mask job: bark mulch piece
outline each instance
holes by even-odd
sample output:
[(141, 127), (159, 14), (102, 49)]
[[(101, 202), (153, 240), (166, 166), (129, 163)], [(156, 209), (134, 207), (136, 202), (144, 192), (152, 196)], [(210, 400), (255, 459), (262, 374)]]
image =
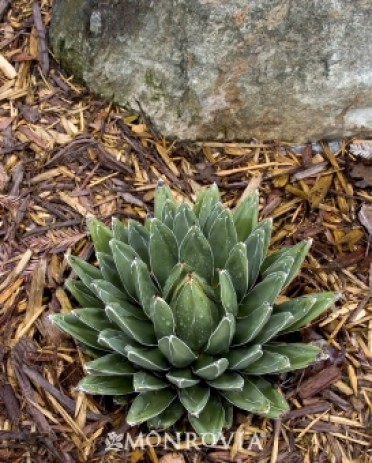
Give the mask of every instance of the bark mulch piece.
[[(45, 38), (51, 14), (51, 1), (0, 0), (0, 334), (0, 461), (13, 462), (179, 462), (229, 461), (270, 462), (371, 462), (372, 408), (372, 262), (370, 252), (372, 194), (368, 189), (372, 168), (364, 150), (348, 150), (351, 140), (298, 147), (286, 144), (262, 143), (254, 140), (246, 143), (205, 142), (194, 145), (163, 140), (141, 109), (135, 114), (97, 98), (64, 74), (48, 53)], [(323, 346), (325, 360), (302, 371), (273, 378), (289, 400), (292, 410), (280, 420), (272, 421), (242, 413), (235, 415), (233, 434), (228, 444), (191, 449), (182, 441), (175, 449), (165, 449), (163, 443), (145, 448), (105, 450), (111, 431), (122, 439), (129, 435), (134, 441), (140, 432), (146, 433), (145, 426), (129, 428), (125, 421), (126, 407), (100, 397), (88, 396), (73, 389), (84, 374), (83, 367), (85, 356), (73, 341), (51, 325), (47, 315), (72, 308), (63, 283), (70, 272), (64, 258), (65, 252), (92, 258), (92, 247), (87, 237), (85, 218), (93, 214), (108, 224), (113, 216), (123, 219), (144, 218), (151, 213), (155, 187), (159, 178), (168, 183), (180, 200), (193, 198), (202, 186), (215, 181), (220, 188), (224, 202), (232, 208), (240, 198), (258, 187), (261, 193), (261, 216), (274, 218), (274, 231), (271, 246), (292, 245), (305, 238), (313, 237), (313, 246), (301, 273), (286, 291), (291, 295), (327, 290), (340, 292), (340, 298), (335, 307), (296, 336)], [(358, 140), (357, 146), (369, 144)]]

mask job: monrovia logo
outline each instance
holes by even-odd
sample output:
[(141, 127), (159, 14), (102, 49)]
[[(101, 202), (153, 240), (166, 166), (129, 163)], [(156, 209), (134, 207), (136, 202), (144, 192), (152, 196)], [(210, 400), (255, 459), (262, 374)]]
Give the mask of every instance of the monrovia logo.
[(147, 434), (139, 433), (134, 439), (128, 432), (127, 434), (112, 432), (108, 434), (105, 440), (105, 451), (131, 450), (138, 449), (144, 450), (148, 447), (160, 447), (177, 450), (181, 449), (199, 449), (205, 447), (212, 447), (218, 445), (218, 448), (229, 449), (233, 444), (237, 450), (263, 450), (261, 438), (265, 437), (263, 433), (259, 435), (255, 433), (251, 435), (247, 443), (243, 433), (229, 433), (228, 437), (222, 434), (217, 437), (210, 433), (198, 434), (191, 432), (170, 434), (168, 433), (160, 433), (152, 431)]

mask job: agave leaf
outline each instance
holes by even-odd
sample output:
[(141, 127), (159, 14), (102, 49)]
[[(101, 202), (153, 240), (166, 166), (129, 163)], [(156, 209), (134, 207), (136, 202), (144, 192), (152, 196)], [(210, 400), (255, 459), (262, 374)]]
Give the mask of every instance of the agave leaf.
[(110, 353), (85, 364), (85, 367), (88, 373), (97, 376), (122, 376), (133, 375), (135, 372), (133, 365), (121, 355), (114, 353)]
[(177, 288), (184, 279), (187, 274), (191, 272), (191, 268), (184, 263), (177, 263), (170, 273), (165, 283), (163, 290), (163, 298), (169, 301), (172, 299)]
[(238, 317), (243, 318), (251, 314), (253, 310), (265, 303), (272, 305), (279, 294), (285, 281), (287, 275), (283, 272), (278, 272), (270, 274), (259, 283), (247, 294), (239, 308)]
[(291, 299), (282, 303), (278, 305), (274, 305), (273, 314), (279, 313), (288, 312), (292, 314), (293, 318), (292, 325), (301, 319), (309, 312), (311, 308), (314, 304), (316, 302), (317, 298), (310, 295), (307, 295)]
[(235, 328), (236, 324), (234, 316), (232, 314), (228, 314), (224, 317), (223, 317), (218, 325), (211, 335), (209, 339), (208, 343), (204, 351), (209, 354), (217, 354), (228, 351), (230, 345), (235, 332)]
[(176, 369), (172, 370), (166, 374), (167, 379), (173, 384), (177, 386), (180, 389), (191, 387), (199, 383), (200, 379), (194, 376), (189, 368), (182, 368), (180, 369)]
[(259, 198), (257, 189), (246, 196), (237, 206), (233, 214), (234, 222), (237, 231), (238, 241), (245, 241), (256, 226), (258, 221), (258, 202)]
[(244, 369), (244, 373), (251, 375), (259, 375), (272, 374), (280, 372), (290, 367), (290, 361), (286, 356), (264, 349), (263, 354), (259, 359), (252, 363), (246, 368)]
[(208, 282), (210, 282), (212, 278), (214, 269), (213, 262), (213, 256), (211, 247), (208, 241), (197, 226), (192, 226), (188, 231), (180, 245), (179, 252), (179, 257), (180, 261), (185, 263), (195, 272)]
[(302, 241), (294, 246), (276, 251), (269, 255), (264, 261), (262, 265), (261, 271), (264, 272), (275, 262), (285, 257), (294, 257), (295, 260), (291, 270), (287, 276), (284, 286), (287, 286), (293, 279), (296, 275), (306, 256), (311, 245), (312, 241), (311, 239)]
[(233, 405), (226, 400), (224, 399), (220, 396), (221, 402), (225, 410), (225, 422), (224, 427), (226, 430), (231, 429), (234, 423), (234, 409)]
[(198, 224), (198, 220), (195, 215), (191, 207), (186, 203), (182, 203), (179, 207), (175, 215), (173, 226), (173, 232), (177, 240), (178, 244), (180, 244), (184, 238), (191, 227)]
[(135, 392), (140, 393), (158, 390), (167, 388), (167, 383), (163, 380), (159, 378), (154, 375), (147, 372), (136, 372), (133, 376), (133, 383)]
[(208, 188), (201, 190), (198, 195), (194, 206), (193, 210), (200, 223), (200, 228), (203, 228), (213, 208), (220, 200), (220, 196), (218, 188), (216, 184), (214, 184)]
[(158, 348), (147, 349), (142, 347), (137, 347), (128, 345), (125, 350), (128, 359), (133, 363), (143, 368), (155, 371), (164, 371), (168, 370), (170, 366), (166, 359), (163, 355)]
[(195, 354), (192, 351), (187, 344), (177, 337), (173, 335), (161, 338), (158, 343), (158, 346), (160, 350), (169, 361), (173, 365), (178, 368), (182, 368), (187, 366), (191, 364), (196, 358)]
[(208, 238), (214, 257), (214, 267), (217, 269), (223, 269), (232, 248), (237, 242), (237, 235), (233, 220), (232, 214), (229, 210), (225, 209), (217, 218), (211, 228)]
[(91, 284), (94, 280), (98, 279), (102, 279), (102, 275), (100, 270), (78, 257), (74, 256), (68, 256), (67, 260), (69, 264), (77, 275), (78, 275), (80, 279), (87, 288), (90, 289)]
[(260, 268), (264, 258), (264, 245), (265, 235), (264, 230), (260, 229), (258, 230), (254, 230), (249, 236), (245, 242), (246, 250), (246, 254), (248, 257), (248, 289), (252, 287), (256, 281), (259, 274)]
[(206, 382), (212, 387), (219, 390), (230, 391), (242, 391), (244, 384), (244, 379), (242, 376), (235, 372), (230, 371), (226, 371), (226, 372), (216, 379)]
[(126, 244), (128, 244), (128, 228), (118, 219), (114, 217), (112, 220), (112, 228), (113, 238)]
[(217, 202), (212, 208), (212, 209), (203, 227), (201, 227), (202, 230), (205, 236), (209, 236), (210, 230), (218, 216), (223, 212), (224, 208), (223, 204), (221, 202)]
[(170, 229), (156, 218), (151, 221), (150, 232), (150, 238), (149, 249), (151, 269), (160, 285), (163, 287), (171, 271), (178, 261), (178, 247), (176, 239), (174, 235)]
[(263, 345), (270, 340), (286, 327), (293, 321), (293, 316), (288, 312), (283, 312), (276, 314), (272, 315), (268, 321), (261, 330), (256, 337), (253, 338), (253, 342)]
[(209, 380), (213, 380), (217, 378), (223, 374), (229, 366), (229, 361), (225, 358), (217, 358), (207, 355), (200, 355), (197, 360), (193, 366), (193, 372), (198, 376), (204, 379)]
[(237, 319), (235, 335), (233, 341), (233, 345), (241, 345), (246, 344), (256, 337), (260, 332), (266, 324), (270, 318), (272, 311), (272, 307), (269, 303), (265, 302), (262, 305), (252, 311), (247, 317), (243, 318)]
[(149, 271), (145, 263), (136, 258), (132, 264), (132, 268), (137, 298), (139, 300), (145, 314), (150, 318), (152, 317), (153, 302), (153, 298), (158, 295), (158, 290), (154, 283), (152, 279)]
[(150, 261), (149, 256), (149, 244), (150, 234), (148, 230), (144, 226), (138, 222), (133, 220), (129, 220), (128, 225), (128, 242), (129, 244), (146, 264), (149, 265)]
[(326, 310), (337, 300), (338, 296), (336, 293), (328, 292), (323, 292), (321, 293), (316, 293), (311, 295), (311, 297), (315, 298), (315, 302), (305, 316), (300, 319), (292, 324), (282, 331), (283, 334), (290, 332), (295, 331), (311, 322), (312, 320), (316, 318)]
[(156, 297), (153, 302), (152, 316), (155, 332), (157, 339), (161, 339), (165, 336), (169, 336), (175, 334), (175, 322), (174, 318), (173, 313), (169, 305), (160, 297)]
[(102, 348), (108, 348), (122, 355), (127, 356), (126, 346), (131, 345), (135, 346), (138, 345), (133, 339), (126, 335), (122, 331), (111, 329), (106, 329), (99, 333), (98, 341)]
[(96, 254), (100, 269), (104, 279), (120, 289), (124, 289), (119, 275), (117, 272), (114, 260), (111, 254), (102, 253), (97, 251)]
[(294, 264), (295, 259), (291, 256), (285, 256), (276, 261), (262, 273), (262, 278), (264, 278), (271, 273), (275, 273), (276, 272), (281, 271), (287, 274), (289, 274), (290, 271)]
[(81, 281), (69, 279), (65, 284), (68, 290), (79, 303), (82, 307), (91, 307), (104, 308), (103, 302), (96, 297), (91, 290), (84, 285)]
[(70, 312), (80, 320), (83, 323), (92, 329), (99, 332), (105, 329), (114, 329), (118, 327), (108, 319), (106, 315), (105, 311), (100, 308), (83, 308), (79, 309), (75, 309)]
[(105, 310), (108, 318), (113, 321), (116, 325), (120, 327), (125, 334), (133, 339), (137, 342), (144, 345), (156, 345), (157, 342), (153, 325), (150, 321), (143, 321), (131, 316), (126, 315), (126, 311), (118, 304), (112, 304), (107, 306)]
[(249, 377), (249, 381), (254, 384), (255, 387), (261, 391), (266, 398), (270, 403), (270, 410), (266, 413), (261, 413), (261, 415), (270, 418), (274, 419), (279, 417), (285, 413), (289, 410), (288, 404), (282, 394), (275, 389), (271, 384), (271, 383), (260, 377), (255, 377), (251, 376), (253, 377)]
[(155, 417), (166, 410), (169, 405), (173, 402), (177, 395), (172, 391), (168, 389), (163, 389), (161, 390), (152, 391), (139, 394), (134, 400), (128, 412), (127, 421), (129, 425), (133, 425), (141, 423)]
[(217, 442), (221, 435), (225, 422), (225, 410), (219, 398), (214, 396), (210, 396), (208, 401), (201, 413), (197, 417), (190, 414), (189, 419), (191, 425), (198, 434), (203, 436), (206, 443), (211, 444)]
[(264, 354), (260, 345), (253, 345), (253, 346), (241, 348), (236, 348), (232, 349), (228, 352), (226, 356), (229, 362), (229, 368), (235, 370), (241, 370), (247, 367), (258, 359)]
[(237, 315), (238, 308), (237, 295), (234, 288), (233, 284), (232, 279), (227, 270), (219, 270), (219, 275), (220, 295), (221, 301), (226, 313), (231, 314), (235, 316)]
[(230, 402), (237, 407), (243, 410), (260, 414), (261, 413), (268, 413), (270, 405), (268, 399), (262, 394), (258, 388), (253, 385), (249, 380), (245, 380), (244, 386), (242, 391), (221, 391), (221, 394)]
[(133, 273), (131, 266), (134, 260), (139, 257), (132, 247), (126, 244), (115, 239), (110, 241), (112, 253), (116, 267), (123, 285), (125, 289), (128, 294), (132, 299), (136, 300), (137, 296)]
[(95, 290), (100, 297), (106, 305), (118, 306), (123, 314), (124, 315), (134, 316), (136, 318), (140, 320), (148, 320), (148, 318), (140, 306), (133, 304), (125, 298), (121, 297), (118, 297), (118, 293), (112, 290), (113, 287), (110, 283), (103, 280), (96, 280), (93, 286)]
[(245, 244), (239, 242), (232, 248), (228, 258), (226, 262), (225, 267), (230, 276), (234, 286), (238, 300), (241, 301), (245, 295), (248, 289), (248, 267), (247, 250)]
[(314, 362), (321, 351), (319, 347), (313, 345), (309, 345), (301, 343), (292, 343), (288, 344), (284, 343), (273, 343), (265, 346), (265, 351), (277, 353), (287, 357), (290, 363), (290, 367), (288, 367), (288, 371), (305, 368), (310, 364)]
[(264, 257), (266, 256), (270, 243), (271, 239), (273, 222), (272, 218), (267, 218), (259, 223), (255, 228), (255, 232), (256, 231), (262, 230), (264, 232), (263, 249), (263, 253)]
[(190, 415), (197, 416), (200, 414), (206, 405), (210, 396), (210, 388), (197, 384), (197, 385), (187, 388), (180, 389), (178, 392), (179, 396), (179, 400), (186, 409)]
[(160, 429), (167, 429), (177, 422), (182, 416), (185, 412), (185, 410), (181, 403), (177, 400), (174, 400), (168, 407), (165, 411), (153, 418), (147, 421), (147, 425), (151, 428), (159, 430)]
[(171, 230), (173, 229), (174, 221), (177, 209), (176, 205), (172, 202), (168, 200), (167, 200), (164, 205), (163, 211), (162, 213), (161, 222)]
[(175, 200), (173, 195), (170, 189), (166, 184), (163, 183), (157, 187), (155, 192), (154, 207), (154, 214), (155, 218), (161, 220), (165, 203), (168, 201), (172, 202), (175, 206)]
[(84, 392), (89, 394), (110, 395), (116, 396), (117, 395), (123, 395), (130, 394), (133, 390), (133, 378), (130, 376), (97, 376), (89, 375), (81, 380), (77, 385), (77, 389)]
[(54, 314), (49, 317), (51, 321), (55, 324), (63, 331), (67, 333), (81, 342), (89, 346), (99, 350), (106, 350), (102, 345), (98, 343), (98, 332), (92, 329), (82, 322), (73, 314), (68, 313), (66, 314)]
[(114, 299), (115, 300), (124, 301), (128, 299), (125, 293), (119, 289), (109, 281), (103, 279), (93, 280), (95, 281), (91, 284), (91, 288), (98, 297), (106, 304), (110, 302)]
[(87, 226), (93, 241), (94, 246), (96, 252), (102, 252), (107, 254), (111, 254), (111, 249), (109, 243), (112, 238), (112, 233), (110, 229), (101, 222), (94, 217), (88, 217), (87, 220)]

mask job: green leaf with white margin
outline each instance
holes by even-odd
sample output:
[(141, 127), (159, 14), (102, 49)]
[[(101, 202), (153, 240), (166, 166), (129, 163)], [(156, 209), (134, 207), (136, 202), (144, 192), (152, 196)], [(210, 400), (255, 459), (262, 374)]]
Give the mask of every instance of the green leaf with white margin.
[(103, 302), (95, 296), (93, 292), (85, 285), (81, 281), (70, 279), (66, 281), (65, 285), (68, 290), (72, 295), (78, 302), (82, 307), (91, 307), (104, 308)]
[(212, 226), (208, 238), (208, 240), (211, 246), (214, 258), (214, 267), (216, 268), (223, 269), (228, 258), (231, 250), (237, 242), (237, 236), (231, 211), (227, 209), (224, 209)]
[(263, 349), (263, 355), (257, 360), (244, 369), (244, 373), (251, 375), (261, 375), (278, 373), (290, 367), (290, 363), (289, 358), (285, 356), (274, 352), (270, 352), (269, 350)]
[(177, 337), (173, 335), (161, 338), (158, 343), (158, 346), (160, 350), (173, 366), (180, 368), (186, 367), (196, 360), (196, 355), (192, 351), (187, 344)]
[(246, 380), (242, 391), (221, 391), (221, 394), (231, 403), (237, 407), (243, 410), (259, 414), (262, 413), (268, 413), (270, 405), (268, 399), (262, 394), (258, 388), (253, 385), (250, 381)]
[(176, 394), (172, 391), (168, 389), (161, 389), (163, 390), (152, 391), (139, 394), (134, 400), (128, 412), (127, 419), (128, 424), (131, 425), (139, 424), (155, 417), (165, 411), (174, 400), (176, 398)]
[(117, 287), (109, 281), (102, 279), (95, 280), (91, 285), (92, 291), (106, 304), (110, 302), (115, 299), (121, 301), (127, 300), (127, 295)]
[(271, 218), (267, 218), (258, 223), (259, 224), (255, 227), (255, 231), (261, 230), (264, 232), (263, 249), (263, 253), (264, 257), (266, 256), (271, 240), (272, 231), (273, 223), (273, 219)]
[(113, 238), (126, 244), (128, 244), (128, 228), (118, 219), (114, 217), (112, 219), (112, 228)]
[(229, 362), (229, 369), (236, 370), (241, 370), (247, 367), (252, 363), (259, 359), (263, 354), (262, 348), (259, 344), (247, 347), (230, 349), (226, 356)]
[(149, 252), (150, 256), (151, 269), (159, 284), (163, 287), (171, 271), (178, 261), (178, 245), (175, 237), (171, 230), (158, 219), (154, 219), (151, 221), (150, 232)]
[(74, 256), (68, 256), (67, 259), (69, 264), (80, 279), (87, 288), (90, 289), (91, 284), (94, 280), (98, 279), (102, 279), (102, 275), (101, 271), (97, 268), (78, 257)]
[(114, 353), (110, 353), (94, 360), (86, 363), (85, 368), (89, 374), (97, 376), (123, 376), (132, 375), (136, 372), (133, 366), (127, 359), (125, 359), (122, 355)]
[(203, 436), (203, 441), (208, 444), (212, 444), (217, 442), (221, 436), (223, 428), (225, 424), (225, 410), (219, 398), (212, 395), (209, 399), (203, 410), (198, 417), (191, 415), (189, 417), (190, 424), (199, 435)]
[(128, 225), (128, 242), (129, 244), (146, 264), (149, 265), (150, 261), (149, 256), (149, 242), (150, 236), (149, 232), (143, 225), (138, 222), (134, 220), (129, 220)]
[(170, 189), (163, 181), (159, 181), (157, 187), (155, 191), (154, 206), (154, 217), (161, 220), (165, 203), (168, 201), (172, 202), (175, 206), (175, 200), (173, 195)]
[(248, 279), (247, 290), (253, 286), (259, 274), (260, 268), (264, 258), (264, 246), (265, 234), (264, 230), (258, 229), (260, 230), (254, 230), (249, 236), (245, 242), (247, 260), (248, 262)]
[(280, 417), (290, 409), (287, 402), (281, 393), (274, 388), (271, 383), (260, 377), (256, 377), (250, 376), (249, 380), (254, 386), (260, 390), (270, 403), (270, 410), (266, 413), (261, 413), (261, 416), (268, 418), (274, 419)]
[(168, 200), (167, 200), (164, 205), (163, 211), (162, 213), (161, 222), (171, 230), (173, 229), (174, 219), (177, 209), (176, 205), (172, 202)]
[(127, 357), (131, 362), (143, 368), (155, 371), (164, 371), (169, 370), (170, 366), (168, 362), (158, 348), (149, 349), (141, 347), (137, 347), (128, 345), (125, 349)]
[(136, 372), (133, 376), (133, 383), (135, 392), (140, 393), (152, 391), (159, 390), (167, 388), (168, 384), (163, 380), (152, 374), (147, 372)]
[(268, 321), (256, 337), (253, 338), (253, 342), (263, 345), (265, 344), (273, 338), (293, 321), (293, 316), (288, 312), (284, 312), (272, 315)]
[(262, 278), (264, 278), (271, 273), (274, 273), (280, 271), (289, 274), (293, 266), (295, 261), (294, 257), (288, 256), (286, 256), (276, 261), (262, 273)]
[(295, 323), (301, 319), (309, 312), (311, 308), (315, 303), (317, 299), (311, 295), (305, 295), (296, 298), (290, 299), (278, 305), (274, 305), (273, 314), (288, 312), (292, 314), (293, 318), (293, 322), (291, 326)]
[(173, 384), (176, 385), (180, 389), (191, 387), (199, 383), (200, 379), (194, 376), (190, 368), (182, 368), (180, 369), (176, 369), (172, 370), (166, 374), (167, 379)]
[(197, 416), (200, 414), (206, 405), (210, 396), (210, 388), (203, 385), (197, 384), (197, 385), (187, 388), (180, 389), (178, 392), (180, 401), (186, 409), (190, 415)]
[(216, 379), (215, 380), (207, 381), (208, 385), (212, 387), (219, 390), (230, 391), (242, 391), (244, 384), (244, 379), (242, 376), (235, 372), (230, 371), (226, 371), (226, 372)]
[(166, 336), (175, 335), (175, 322), (172, 310), (165, 300), (159, 297), (155, 297), (153, 301), (152, 318), (154, 326), (156, 336), (158, 340)]
[(270, 254), (264, 261), (262, 265), (261, 271), (264, 272), (275, 262), (287, 256), (294, 257), (295, 260), (291, 270), (286, 279), (284, 286), (287, 286), (293, 279), (296, 275), (304, 260), (310, 248), (312, 243), (312, 239), (302, 241), (294, 246), (287, 248), (281, 249)]
[(197, 360), (193, 366), (193, 372), (198, 376), (206, 380), (213, 380), (217, 378), (223, 374), (229, 366), (229, 361), (225, 358), (216, 358), (205, 354), (199, 356)]
[(219, 354), (228, 351), (235, 332), (236, 324), (235, 318), (232, 314), (228, 314), (224, 317), (223, 317), (218, 325), (211, 335), (209, 339), (208, 343), (204, 351), (209, 354)]
[(121, 281), (120, 277), (116, 269), (115, 263), (113, 258), (111, 254), (110, 255), (105, 253), (100, 252), (96, 252), (96, 254), (100, 269), (104, 279), (120, 289), (123, 289), (123, 285)]
[(129, 394), (133, 392), (133, 380), (132, 376), (95, 376), (91, 375), (82, 379), (77, 385), (77, 389), (86, 393), (96, 395), (124, 395)]
[(180, 261), (185, 263), (190, 266), (190, 268), (208, 282), (210, 282), (213, 276), (214, 269), (213, 260), (213, 253), (210, 245), (198, 226), (192, 226), (188, 231), (180, 245), (179, 252), (179, 257)]
[(131, 266), (134, 260), (139, 257), (137, 253), (132, 249), (132, 247), (120, 241), (113, 239), (110, 243), (115, 264), (121, 280), (126, 291), (131, 298), (135, 300), (137, 299), (136, 290), (133, 273)]
[(339, 293), (325, 292), (320, 293), (316, 293), (309, 296), (314, 297), (316, 300), (310, 309), (305, 316), (291, 325), (286, 328), (282, 333), (286, 333), (290, 332), (295, 331), (304, 326), (305, 326), (320, 315), (325, 311), (333, 304), (334, 304), (339, 297)]
[(180, 244), (188, 232), (191, 227), (198, 224), (198, 220), (195, 215), (191, 207), (186, 203), (182, 203), (178, 208), (174, 219), (173, 228), (173, 232), (177, 240), (178, 244)]
[(200, 227), (202, 230), (206, 221), (210, 215), (213, 208), (220, 200), (220, 196), (218, 188), (216, 184), (214, 184), (209, 187), (201, 190), (197, 197), (194, 205), (193, 210), (200, 223)]
[(226, 313), (231, 314), (235, 316), (237, 315), (238, 307), (237, 295), (234, 287), (232, 279), (227, 270), (221, 270), (217, 273), (219, 274), (219, 279), (220, 297), (221, 301)]
[(213, 206), (211, 211), (205, 222), (204, 226), (201, 229), (203, 232), (205, 236), (209, 236), (210, 231), (212, 227), (218, 216), (222, 213), (225, 208), (221, 202), (218, 202)]
[(310, 364), (315, 362), (317, 358), (321, 351), (321, 349), (317, 346), (300, 343), (273, 343), (265, 346), (265, 350), (269, 352), (274, 352), (285, 356), (289, 359), (290, 365), (288, 371), (305, 368)]
[(126, 357), (127, 353), (126, 349), (128, 345), (138, 346), (138, 344), (131, 338), (125, 335), (122, 331), (111, 329), (107, 329), (100, 332), (98, 337), (98, 341), (102, 348), (108, 348)]
[(171, 270), (170, 274), (167, 279), (163, 288), (163, 298), (169, 301), (172, 299), (177, 288), (184, 279), (186, 275), (192, 271), (190, 267), (184, 263), (177, 263), (173, 269)]
[(105, 329), (114, 329), (118, 327), (108, 319), (106, 315), (105, 311), (100, 308), (83, 308), (79, 309), (75, 309), (70, 312), (79, 319), (83, 323), (92, 329), (99, 332)]
[(240, 302), (243, 299), (248, 289), (248, 266), (247, 251), (245, 243), (239, 242), (233, 247), (225, 264), (225, 268), (229, 274), (233, 283), (236, 292), (237, 298)]
[(140, 320), (134, 317), (126, 315), (126, 311), (118, 304), (107, 305), (105, 310), (108, 318), (121, 328), (125, 334), (141, 344), (150, 346), (158, 344), (155, 334), (153, 324), (149, 321)]
[(136, 290), (136, 294), (142, 308), (146, 315), (150, 318), (152, 317), (153, 299), (159, 292), (152, 279), (149, 271), (147, 266), (144, 262), (139, 259), (135, 259), (132, 264), (131, 269), (132, 269), (135, 286)]
[(224, 428), (227, 430), (231, 429), (234, 423), (234, 409), (233, 405), (226, 400), (224, 399), (220, 396), (221, 402), (225, 410), (225, 421)]
[(101, 252), (111, 254), (111, 249), (109, 243), (112, 238), (112, 233), (110, 229), (101, 222), (94, 217), (87, 217), (87, 226), (93, 242), (94, 246), (96, 252)]
[(253, 310), (265, 303), (272, 305), (280, 293), (287, 276), (284, 272), (278, 272), (270, 274), (254, 287), (246, 296), (239, 307), (238, 317), (243, 318), (251, 314)]
[(265, 302), (263, 304), (252, 311), (248, 316), (243, 318), (237, 319), (236, 324), (236, 328), (235, 335), (233, 341), (233, 345), (243, 345), (249, 342), (257, 336), (269, 320), (272, 313), (272, 307), (269, 303)]
[(175, 400), (175, 401), (171, 403), (165, 411), (153, 418), (147, 421), (147, 425), (151, 428), (156, 430), (167, 429), (176, 423), (182, 416), (185, 412), (184, 408), (180, 402)]
[(54, 314), (49, 316), (49, 319), (63, 331), (75, 338), (82, 343), (99, 350), (106, 350), (98, 341), (98, 332), (92, 329), (82, 322), (74, 315), (70, 313), (65, 314)]
[(234, 222), (236, 228), (239, 241), (245, 241), (256, 226), (258, 221), (258, 212), (259, 198), (258, 191), (256, 190), (249, 194), (243, 199), (239, 202), (235, 209), (233, 214)]

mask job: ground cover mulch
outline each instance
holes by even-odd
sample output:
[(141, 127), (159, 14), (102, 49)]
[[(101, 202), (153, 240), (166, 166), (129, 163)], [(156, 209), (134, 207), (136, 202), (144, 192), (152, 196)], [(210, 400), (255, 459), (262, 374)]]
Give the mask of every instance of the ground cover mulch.
[[(134, 115), (91, 94), (62, 71), (47, 48), (46, 35), (51, 13), (51, 0), (37, 2), (0, 0), (0, 360), (0, 462), (148, 462), (157, 463), (237, 461), (260, 462), (370, 462), (372, 458), (372, 260), (369, 251), (372, 229), (372, 167), (350, 150), (350, 140), (297, 147), (282, 143), (262, 143), (255, 140), (237, 144), (210, 142), (191, 144), (164, 140), (141, 109)], [(83, 365), (85, 357), (77, 344), (50, 324), (48, 314), (69, 311), (73, 303), (64, 289), (64, 281), (71, 273), (64, 258), (66, 252), (94, 260), (85, 225), (85, 217), (92, 214), (109, 224), (112, 217), (142, 219), (151, 214), (155, 187), (159, 178), (168, 183), (178, 199), (193, 199), (202, 186), (216, 182), (222, 193), (223, 201), (232, 208), (243, 195), (259, 187), (261, 193), (260, 216), (274, 218), (274, 230), (271, 248), (294, 244), (305, 238), (313, 238), (313, 246), (300, 274), (287, 290), (291, 294), (328, 290), (340, 292), (340, 298), (334, 307), (299, 334), (297, 338), (323, 345), (323, 360), (303, 371), (274, 378), (291, 404), (291, 411), (280, 420), (272, 421), (242, 413), (235, 414), (232, 440), (227, 448), (220, 445), (190, 450), (183, 441), (173, 452), (156, 441), (154, 447), (106, 450), (110, 432), (136, 437), (140, 432), (147, 434), (146, 426), (129, 428), (125, 420), (127, 407), (98, 396), (88, 396), (73, 389), (84, 374)]]

